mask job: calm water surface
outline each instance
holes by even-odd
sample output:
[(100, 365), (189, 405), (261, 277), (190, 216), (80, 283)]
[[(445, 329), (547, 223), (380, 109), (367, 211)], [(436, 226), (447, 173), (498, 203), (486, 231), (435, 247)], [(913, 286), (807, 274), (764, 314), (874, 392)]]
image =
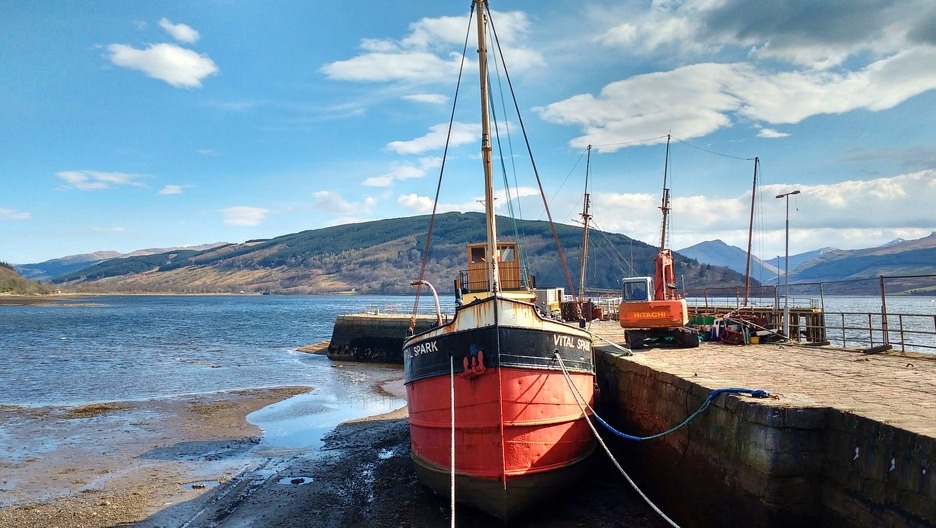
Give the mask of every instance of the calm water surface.
[(0, 404), (21, 405), (73, 405), (102, 401), (133, 400), (247, 388), (294, 385), (318, 386), (338, 381), (326, 356), (297, 352), (295, 348), (329, 339), (336, 315), (361, 311), (409, 311), (412, 303), (410, 297), (354, 296), (240, 296), (114, 296), (82, 297), (47, 306), (0, 306)]
[[(294, 385), (321, 386), (342, 382), (325, 356), (297, 352), (295, 348), (329, 339), (337, 314), (366, 311), (409, 312), (413, 299), (401, 296), (234, 296), (113, 296), (81, 297), (46, 306), (0, 306), (0, 404), (36, 406), (41, 405), (73, 405), (102, 401), (134, 400), (247, 388)], [(826, 311), (880, 312), (880, 299), (874, 297), (825, 297)], [(936, 313), (933, 298), (888, 298), (890, 313)], [(443, 310), (451, 312), (450, 300), (443, 298)], [(431, 299), (421, 303), (431, 309)]]

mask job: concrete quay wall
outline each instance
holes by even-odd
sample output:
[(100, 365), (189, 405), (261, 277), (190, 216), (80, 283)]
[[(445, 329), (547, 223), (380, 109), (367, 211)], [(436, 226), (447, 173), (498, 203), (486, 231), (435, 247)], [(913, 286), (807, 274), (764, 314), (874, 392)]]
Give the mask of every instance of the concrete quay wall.
[[(741, 347), (762, 352), (738, 354), (739, 349), (710, 347), (694, 351), (661, 352), (663, 360), (655, 359), (653, 351), (628, 357), (603, 349), (598, 352), (598, 378), (612, 423), (626, 433), (642, 436), (658, 433), (679, 424), (700, 406), (713, 389), (731, 387), (764, 389), (780, 396), (774, 400), (722, 393), (692, 424), (662, 438), (643, 442), (613, 441), (620, 460), (659, 507), (685, 527), (746, 526), (779, 527), (793, 526), (936, 527), (936, 486), (932, 474), (936, 467), (936, 421), (930, 421), (933, 402), (927, 399), (928, 385), (916, 401), (882, 401), (881, 409), (891, 420), (878, 419), (858, 397), (849, 405), (835, 405), (821, 389), (808, 388), (828, 386), (828, 392), (847, 392), (853, 388), (867, 397), (887, 386), (863, 388), (859, 384), (881, 381), (863, 365), (854, 367), (855, 374), (844, 379), (823, 374), (823, 368), (796, 370), (796, 361), (813, 362), (806, 352), (791, 360), (783, 354), (798, 353), (773, 346)], [(792, 372), (772, 371), (773, 362), (792, 368)], [(863, 359), (851, 353), (838, 352), (857, 364)], [(797, 371), (812, 381), (793, 380)], [(936, 361), (925, 366), (933, 373)], [(746, 367), (753, 375), (745, 379)]]
[[(402, 354), (403, 342), (407, 334), (411, 315), (402, 314), (360, 313), (339, 315), (336, 319), (328, 349), (328, 358), (335, 360), (392, 363), (403, 364)], [(437, 320), (435, 316), (417, 315), (415, 332), (419, 333), (435, 326)]]

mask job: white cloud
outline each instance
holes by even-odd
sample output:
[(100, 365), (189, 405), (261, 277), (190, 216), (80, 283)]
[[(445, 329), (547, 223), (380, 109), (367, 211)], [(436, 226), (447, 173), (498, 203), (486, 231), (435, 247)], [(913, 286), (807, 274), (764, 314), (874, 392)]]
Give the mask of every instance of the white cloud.
[(570, 142), (573, 147), (582, 148), (589, 144), (612, 151), (639, 140), (659, 135), (669, 129), (674, 136), (683, 139), (701, 137), (730, 126), (739, 118), (771, 124), (795, 124), (815, 115), (842, 113), (858, 109), (877, 111), (887, 109), (925, 91), (936, 89), (936, 70), (925, 65), (936, 63), (936, 48), (915, 48), (878, 61), (859, 71), (846, 73), (814, 72), (767, 72), (745, 63), (721, 64), (709, 63), (684, 66), (671, 71), (639, 75), (606, 85), (598, 95), (580, 94), (536, 109), (544, 119), (551, 122), (578, 126), (584, 134)]
[(406, 95), (402, 97), (403, 99), (414, 102), (432, 104), (440, 105), (448, 102), (449, 97), (443, 94), (425, 93)]
[(164, 17), (159, 21), (159, 25), (176, 40), (187, 43), (194, 43), (198, 41), (200, 37), (199, 32), (185, 24), (173, 24), (171, 21)]
[(145, 49), (136, 49), (131, 46), (122, 44), (112, 44), (108, 46), (111, 62), (118, 66), (139, 70), (143, 72), (148, 76), (166, 82), (175, 87), (189, 88), (202, 86), (202, 80), (209, 76), (216, 74), (219, 70), (215, 63), (208, 57), (191, 50), (167, 43), (151, 44)]
[(27, 212), (17, 211), (17, 210), (1, 207), (0, 208), (0, 219), (15, 220), (27, 220), (31, 218), (31, 214)]
[(781, 138), (790, 136), (790, 134), (778, 131), (773, 129), (767, 128), (761, 128), (758, 132), (757, 136), (763, 138)]
[(265, 218), (270, 211), (264, 208), (248, 206), (233, 206), (221, 210), (226, 225), (240, 226), (256, 226), (263, 222)]
[(415, 214), (423, 214), (432, 212), (433, 204), (433, 198), (410, 193), (398, 197), (397, 202), (399, 205), (409, 210)]
[(373, 82), (406, 81), (415, 83), (422, 82), (436, 82), (453, 78), (458, 72), (458, 61), (452, 58), (444, 59), (428, 52), (411, 51), (406, 53), (370, 53), (342, 61), (337, 61), (323, 67), (322, 71), (331, 79), (358, 82)]
[(390, 187), (394, 181), (425, 177), (427, 171), (441, 166), (441, 158), (437, 157), (424, 157), (419, 159), (417, 163), (408, 162), (396, 163), (392, 164), (390, 171), (381, 175), (365, 179), (361, 184), (372, 187)]
[[(414, 214), (423, 214), (432, 212), (433, 198), (410, 193), (398, 196), (397, 204), (409, 210)], [(483, 196), (479, 196), (461, 203), (440, 203), (437, 208), (438, 213), (455, 211), (462, 212), (484, 212)], [(528, 196), (539, 196), (539, 190), (531, 187), (521, 187), (511, 190), (511, 198), (515, 201)], [(507, 206), (506, 191), (499, 189), (495, 193), (495, 209), (502, 210)]]
[(895, 107), (913, 97), (936, 88), (936, 32), (936, 3), (929, 0), (838, 2), (761, 2), (754, 5), (748, 0), (659, 0), (652, 2), (624, 2), (588, 7), (588, 20), (598, 35), (590, 44), (607, 47), (609, 60), (626, 60), (635, 56), (638, 64), (670, 64), (669, 70), (635, 75), (608, 84), (598, 93), (583, 93), (538, 109), (550, 122), (577, 125), (583, 134), (571, 143), (574, 147), (632, 142), (671, 131), (674, 136), (687, 139), (700, 137), (730, 126), (752, 123), (759, 137), (779, 137), (777, 128), (763, 125), (796, 124), (811, 117), (860, 110), (879, 111)]
[(317, 210), (344, 215), (353, 214), (369, 213), (377, 203), (377, 200), (372, 197), (367, 196), (358, 202), (351, 202), (347, 200), (338, 192), (322, 190), (313, 193), (314, 205)]
[[(445, 146), (448, 133), (448, 124), (438, 124), (430, 127), (430, 132), (418, 138), (407, 141), (394, 141), (387, 144), (387, 149), (400, 154), (419, 154), (427, 151), (441, 149)], [(454, 146), (476, 142), (480, 140), (481, 129), (480, 124), (473, 123), (453, 122), (449, 145)]]
[(671, 57), (675, 54), (682, 60), (704, 53), (724, 52), (745, 53), (755, 59), (773, 59), (813, 70), (825, 70), (842, 65), (850, 58), (864, 56), (884, 57), (921, 44), (933, 44), (931, 25), (936, 17), (936, 6), (930, 0), (904, 0), (899, 3), (871, 1), (857, 2), (761, 2), (754, 8), (749, 0), (688, 1), (654, 1), (648, 10), (643, 4), (617, 5), (607, 10), (594, 9), (593, 23), (606, 27), (596, 40), (602, 44), (638, 55), (661, 54)]
[[(397, 200), (397, 204), (411, 211), (412, 214), (424, 214), (432, 212), (434, 198), (410, 193), (411, 194), (400, 195)], [(436, 209), (436, 213), (453, 212), (483, 212), (483, 204), (481, 198), (479, 198), (461, 203), (439, 203)]]
[(181, 194), (183, 191), (183, 186), (170, 184), (165, 186), (159, 191), (158, 195), (168, 195)]
[(65, 187), (84, 191), (108, 189), (117, 186), (127, 185), (141, 187), (146, 187), (139, 180), (145, 176), (137, 174), (117, 172), (109, 172), (82, 170), (75, 171), (64, 171), (56, 173), (57, 177), (65, 182)]
[[(755, 254), (766, 259), (784, 253), (786, 209), (786, 199), (774, 199), (778, 195), (798, 188), (802, 193), (790, 197), (790, 234), (791, 254), (827, 246), (848, 249), (870, 247), (897, 238), (920, 238), (936, 230), (936, 224), (929, 205), (936, 200), (936, 169), (871, 180), (849, 180), (826, 185), (804, 185), (798, 184), (766, 185), (759, 188), (758, 217), (765, 220), (755, 235)], [(745, 249), (747, 241), (751, 199), (750, 191), (733, 197), (690, 196), (673, 198), (670, 222), (670, 236), (673, 249), (684, 248), (706, 240), (718, 239)], [(592, 195), (592, 212), (600, 229), (624, 234), (654, 245), (659, 244), (660, 230), (659, 195), (597, 192)]]
[[(320, 70), (330, 79), (357, 82), (403, 82), (417, 84), (440, 82), (452, 82), (457, 75), (461, 62), (461, 52), (466, 34), (470, 37), (469, 49), (477, 49), (475, 33), (468, 28), (468, 17), (452, 17), (424, 18), (410, 25), (408, 34), (399, 40), (383, 39), (362, 39), (360, 46), (364, 53), (350, 59), (329, 63)], [(524, 47), (520, 43), (531, 28), (525, 13), (520, 12), (494, 13), (497, 32), (507, 61), (513, 72), (542, 67), (545, 62), (537, 51)]]

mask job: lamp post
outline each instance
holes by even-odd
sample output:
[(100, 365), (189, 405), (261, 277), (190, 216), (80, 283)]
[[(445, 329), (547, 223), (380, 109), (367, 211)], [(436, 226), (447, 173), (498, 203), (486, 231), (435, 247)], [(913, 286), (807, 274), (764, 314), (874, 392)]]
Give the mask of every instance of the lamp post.
[(799, 194), (801, 190), (796, 190), (775, 196), (777, 199), (786, 198), (785, 245), (785, 271), (784, 275), (785, 283), (784, 303), (783, 322), (783, 330), (784, 336), (788, 339), (790, 338), (789, 325), (789, 304), (788, 300), (789, 296), (789, 210), (789, 196)]

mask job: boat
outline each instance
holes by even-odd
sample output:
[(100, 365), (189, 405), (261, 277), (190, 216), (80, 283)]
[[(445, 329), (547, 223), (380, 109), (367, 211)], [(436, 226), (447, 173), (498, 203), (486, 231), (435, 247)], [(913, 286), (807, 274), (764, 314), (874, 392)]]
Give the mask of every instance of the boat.
[[(542, 315), (535, 304), (535, 293), (520, 264), (518, 242), (498, 240), (495, 217), (491, 136), (487, 102), (486, 23), (491, 11), (476, 0), (471, 6), (477, 22), (480, 73), (482, 134), (481, 149), (484, 178), (486, 241), (466, 244), (467, 271), (458, 273), (456, 310), (449, 321), (405, 338), (403, 348), (404, 375), (407, 394), (411, 440), (411, 454), (418, 477), (429, 488), (455, 503), (466, 504), (506, 521), (566, 488), (584, 473), (597, 442), (573, 391), (578, 391), (586, 402), (594, 403), (595, 373), (591, 334), (578, 324), (571, 324)], [(431, 287), (426, 281), (419, 279), (413, 285)]]

